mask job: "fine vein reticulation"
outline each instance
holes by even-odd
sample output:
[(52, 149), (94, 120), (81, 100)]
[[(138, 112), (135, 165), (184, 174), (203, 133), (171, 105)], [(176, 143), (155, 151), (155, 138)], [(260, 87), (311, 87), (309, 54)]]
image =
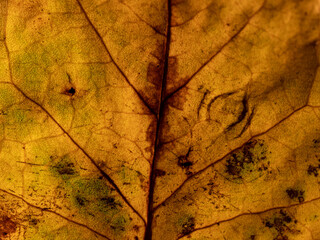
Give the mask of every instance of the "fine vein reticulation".
[[(234, 19), (221, 15), (225, 4), (211, 3), (189, 12), (187, 8), (193, 8), (191, 1), (184, 5), (184, 1), (166, 0), (166, 27), (154, 26), (140, 14), (135, 5), (120, 0), (119, 4), (151, 31), (146, 33), (147, 39), (157, 35), (162, 53), (147, 52), (160, 62), (148, 64), (147, 74), (158, 74), (159, 84), (148, 80), (142, 88), (133, 77), (131, 63), (127, 65), (120, 61), (125, 43), (114, 50), (114, 46), (102, 32), (104, 30), (95, 18), (96, 8), (92, 12), (84, 0), (75, 0), (74, 5), (96, 41), (108, 58), (113, 70), (124, 83), (114, 86), (130, 89), (136, 105), (141, 104), (142, 108), (129, 114), (143, 114), (153, 119), (145, 135), (151, 135), (147, 140), (137, 137), (135, 143), (145, 161), (143, 166), (150, 169), (145, 175), (133, 168), (138, 180), (137, 187), (143, 189), (141, 196), (132, 192), (137, 189), (128, 187), (134, 184), (125, 168), (126, 160), (131, 167), (140, 161), (126, 158), (134, 151), (128, 147), (130, 154), (119, 160), (114, 152), (118, 147), (118, 142), (112, 142), (109, 147), (97, 150), (111, 152), (110, 162), (100, 162), (100, 155), (92, 153), (77, 135), (67, 128), (55, 112), (27, 91), (15, 75), (16, 51), (11, 51), (8, 39), (3, 38), (3, 48), (6, 56), (9, 82), (0, 82), (15, 89), (25, 101), (40, 110), (61, 133), (85, 158), (89, 165), (95, 169), (90, 176), (85, 174), (87, 180), (95, 174), (95, 181), (106, 180), (111, 187), (110, 196), (100, 195), (102, 209), (111, 209), (109, 218), (102, 217), (103, 227), (87, 222), (85, 214), (96, 217), (89, 207), (84, 207), (90, 200), (77, 196), (74, 202), (79, 208), (73, 212), (66, 205), (51, 209), (33, 202), (24, 194), (0, 188), (1, 194), (17, 199), (30, 208), (53, 215), (104, 239), (120, 239), (126, 227), (130, 225), (132, 233), (130, 237), (147, 240), (161, 239), (168, 234), (168, 239), (187, 239), (189, 235), (196, 238), (202, 235), (212, 237), (210, 230), (221, 225), (236, 223), (240, 219), (252, 216), (261, 218), (260, 226), (273, 229), (262, 230), (250, 225), (250, 229), (243, 230), (243, 239), (254, 239), (258, 236), (269, 236), (276, 239), (288, 239), (286, 232), (296, 234), (302, 232), (303, 227), (318, 221), (316, 214), (305, 216), (296, 209), (305, 209), (318, 203), (320, 198), (315, 192), (318, 182), (317, 178), (320, 168), (318, 156), (320, 130), (314, 125), (320, 118), (318, 94), (319, 80), (319, 48), (315, 32), (309, 34), (303, 29), (310, 23), (303, 20), (313, 13), (310, 22), (317, 22), (319, 9), (313, 10), (313, 0), (305, 0), (306, 12), (299, 11), (300, 3), (293, 1), (275, 3), (271, 1), (263, 0), (256, 4), (244, 3)], [(187, 50), (176, 49), (178, 44), (185, 44), (176, 36), (185, 30), (188, 35), (195, 24), (204, 32), (208, 30), (203, 25), (210, 24), (213, 14), (226, 32), (221, 33), (221, 40), (217, 37), (193, 55)], [(59, 181), (74, 184), (68, 177), (76, 172), (73, 162), (67, 162), (67, 169), (63, 169)], [(149, 84), (155, 86), (157, 95), (150, 101), (150, 95), (143, 92)], [(273, 33), (279, 23), (290, 29), (282, 36), (280, 31)], [(131, 215), (119, 214), (116, 209), (129, 208)], [(82, 91), (72, 87), (70, 98)], [(317, 239), (306, 226), (308, 239)], [(193, 57), (194, 68), (184, 59)], [(132, 140), (111, 129), (120, 138)], [(114, 171), (126, 180), (121, 182), (116, 174), (112, 175)], [(119, 196), (120, 202), (113, 198), (112, 191)], [(46, 164), (28, 163), (32, 166), (40, 167)], [(147, 210), (138, 207), (141, 202), (146, 205)], [(83, 216), (73, 216), (74, 212), (81, 212)], [(103, 117), (105, 123), (114, 117)], [(16, 163), (27, 164), (26, 158)], [(70, 84), (72, 74), (66, 73)], [(178, 19), (187, 11), (191, 16), (184, 16)], [(101, 184), (94, 189), (101, 192)], [(63, 207), (71, 211), (64, 214)], [(145, 142), (151, 143), (151, 147), (146, 147)], [(103, 228), (110, 224), (110, 231)], [(294, 32), (295, 26), (302, 28)], [(142, 125), (140, 119), (135, 126)], [(103, 135), (104, 128), (97, 135)], [(116, 160), (122, 163), (112, 165)], [(294, 13), (283, 16), (288, 11)], [(69, 197), (74, 193), (69, 189)], [(51, 169), (50, 176), (56, 173)], [(57, 159), (50, 156), (52, 162)], [(143, 147), (150, 150), (142, 151)]]

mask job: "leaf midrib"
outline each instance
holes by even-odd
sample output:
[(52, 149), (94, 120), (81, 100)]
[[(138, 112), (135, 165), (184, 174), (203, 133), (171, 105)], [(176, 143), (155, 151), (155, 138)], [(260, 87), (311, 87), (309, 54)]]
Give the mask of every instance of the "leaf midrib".
[(150, 178), (149, 183), (148, 209), (147, 218), (147, 224), (145, 232), (145, 240), (152, 240), (152, 226), (154, 210), (153, 205), (154, 190), (156, 177), (155, 175), (157, 155), (160, 145), (159, 136), (161, 129), (161, 123), (163, 119), (164, 113), (165, 101), (164, 101), (166, 94), (166, 85), (168, 73), (169, 63), (169, 56), (171, 36), (171, 0), (167, 0), (167, 27), (165, 51), (164, 60), (164, 65), (162, 75), (161, 90), (158, 103), (157, 120), (156, 134), (154, 142), (154, 152), (152, 161), (151, 166)]

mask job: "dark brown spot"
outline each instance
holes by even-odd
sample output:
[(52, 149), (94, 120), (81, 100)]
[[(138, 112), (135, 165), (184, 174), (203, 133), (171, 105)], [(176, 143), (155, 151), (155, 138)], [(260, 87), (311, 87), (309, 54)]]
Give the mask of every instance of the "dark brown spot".
[(308, 170), (307, 171), (309, 175), (314, 175), (316, 178), (318, 175), (318, 173), (319, 167), (314, 167), (316, 166), (309, 165)]
[(134, 225), (133, 228), (136, 232), (139, 232), (140, 227), (138, 225)]
[(191, 218), (188, 218), (186, 222), (182, 225), (182, 233), (183, 237), (185, 235), (187, 235), (193, 231), (195, 226), (195, 218), (193, 217), (189, 217)]
[(178, 159), (178, 165), (183, 168), (186, 168), (187, 169), (193, 165), (193, 164), (189, 159), (190, 152), (192, 151), (192, 147), (189, 147), (188, 151), (186, 155), (179, 156)]
[(168, 69), (167, 79), (167, 83), (166, 83), (168, 88), (168, 92), (167, 93), (169, 94), (174, 90), (181, 85), (180, 81), (177, 81), (178, 74), (177, 70), (178, 66), (178, 60), (176, 57), (172, 56), (168, 58), (168, 66), (170, 66)]
[(304, 191), (296, 189), (290, 188), (286, 190), (286, 192), (290, 199), (296, 200), (300, 201), (298, 202), (300, 203), (304, 202)]
[(313, 139), (313, 145), (314, 143), (313, 147), (319, 147), (320, 143), (320, 139)]
[(84, 206), (86, 201), (87, 200), (82, 197), (78, 196), (76, 196), (76, 200), (80, 206)]
[(149, 63), (147, 73), (147, 81), (151, 83), (155, 86), (157, 90), (160, 90), (162, 84), (163, 66), (164, 68), (163, 63), (151, 63), (153, 62)]
[(66, 95), (71, 97), (75, 95), (76, 91), (76, 89), (75, 88), (71, 86), (72, 87), (65, 88), (65, 89), (62, 93)]
[(162, 170), (158, 169), (156, 169), (155, 172), (155, 176), (157, 177), (161, 176), (159, 177), (166, 175), (166, 172)]
[(268, 221), (265, 223), (265, 225), (266, 227), (271, 228), (273, 227), (273, 224)]
[(192, 150), (192, 148), (190, 147), (186, 155), (179, 156), (178, 159), (178, 166), (179, 166), (184, 169), (186, 169), (186, 174), (191, 174), (191, 171), (190, 173), (189, 168), (193, 165), (192, 161), (189, 160), (189, 155)]
[(35, 226), (36, 225), (38, 224), (38, 220), (33, 218), (29, 220), (29, 222), (30, 224)]
[(109, 207), (113, 209), (116, 209), (118, 207), (122, 207), (122, 205), (120, 203), (116, 202), (114, 197), (107, 196), (109, 197), (105, 197), (100, 199), (102, 202), (104, 204)]
[(68, 95), (69, 93), (72, 97), (75, 93), (76, 91), (72, 86), (68, 91), (67, 89)]
[(269, 228), (273, 228), (277, 233), (276, 237), (272, 239), (281, 240), (288, 239), (288, 236), (285, 234), (288, 232), (298, 232), (298, 230), (293, 229), (294, 227), (293, 223), (296, 223), (296, 220), (293, 221), (291, 217), (283, 210), (280, 210), (280, 214), (277, 214), (273, 217), (272, 218), (265, 221), (265, 226)]
[[(157, 126), (156, 121), (152, 121), (148, 127), (147, 130), (146, 137), (146, 141), (152, 143), (154, 143), (155, 139)], [(153, 154), (153, 146), (151, 143), (150, 146), (146, 147), (147, 148), (143, 149), (149, 153)]]
[(73, 163), (66, 163), (68, 164), (63, 165), (65, 164), (58, 164), (58, 165), (54, 167), (59, 174), (62, 175), (73, 175), (75, 174), (74, 165)]
[(178, 165), (183, 168), (187, 168), (193, 165), (194, 164), (190, 161), (184, 156), (180, 156), (178, 159)]
[(229, 156), (226, 161), (226, 169), (225, 171), (235, 179), (243, 179), (247, 175), (255, 171), (261, 172), (268, 170), (269, 163), (265, 163), (262, 161), (266, 160), (266, 151), (264, 147), (264, 140), (252, 140), (247, 143), (240, 149), (236, 151)]
[(0, 237), (4, 237), (15, 232), (16, 232), (17, 226), (17, 224), (10, 219), (10, 218), (6, 216), (2, 216), (1, 218), (0, 216)]

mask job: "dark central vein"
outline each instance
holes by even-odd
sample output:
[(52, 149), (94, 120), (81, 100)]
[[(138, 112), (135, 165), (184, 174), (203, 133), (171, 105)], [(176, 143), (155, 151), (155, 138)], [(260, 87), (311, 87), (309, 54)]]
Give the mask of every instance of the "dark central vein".
[(167, 20), (167, 30), (166, 39), (165, 54), (164, 59), (165, 59), (163, 71), (162, 76), (161, 88), (160, 99), (158, 108), (156, 134), (154, 146), (154, 153), (151, 170), (150, 177), (149, 190), (148, 205), (148, 209), (147, 224), (145, 234), (145, 240), (152, 240), (152, 225), (154, 209), (153, 208), (153, 204), (154, 190), (156, 177), (155, 173), (156, 167), (155, 165), (157, 157), (158, 151), (160, 145), (159, 136), (161, 128), (161, 123), (163, 118), (163, 114), (165, 102), (164, 100), (166, 91), (166, 84), (168, 72), (169, 53), (171, 36), (171, 0), (167, 0), (167, 13), (168, 11)]

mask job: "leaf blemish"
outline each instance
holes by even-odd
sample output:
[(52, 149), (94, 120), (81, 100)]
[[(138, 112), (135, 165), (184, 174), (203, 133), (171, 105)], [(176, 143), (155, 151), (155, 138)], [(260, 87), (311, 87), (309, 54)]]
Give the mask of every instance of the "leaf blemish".
[(77, 173), (75, 169), (75, 165), (72, 162), (68, 155), (64, 155), (66, 156), (62, 156), (58, 161), (53, 157), (50, 158), (54, 161), (51, 168), (54, 173), (59, 175), (60, 176), (65, 180), (68, 178), (69, 178)]
[(0, 237), (5, 237), (12, 233), (16, 232), (17, 226), (17, 224), (11, 220), (8, 216), (2, 216), (0, 219)]
[(296, 189), (290, 188), (286, 190), (286, 192), (290, 199), (294, 200), (298, 200), (300, 204), (301, 203), (304, 202), (304, 191), (299, 189)]
[(158, 169), (155, 170), (155, 174), (158, 178), (159, 177), (166, 175), (166, 172), (162, 170)]
[(79, 205), (80, 206), (84, 206), (86, 201), (86, 199), (80, 196), (76, 196), (75, 198), (77, 202)]
[(319, 166), (310, 165), (308, 166), (307, 173), (310, 175), (314, 175), (316, 178), (319, 174), (318, 172), (320, 168), (320, 164), (317, 165)]
[(108, 197), (104, 197), (99, 200), (108, 207), (110, 207), (112, 209), (116, 209), (118, 207), (122, 207), (122, 205), (120, 203), (116, 202), (114, 197), (110, 196), (106, 196)]
[(291, 216), (283, 210), (281, 210), (277, 213), (271, 218), (264, 220), (265, 227), (272, 229), (275, 231), (276, 237), (273, 239), (289, 239), (286, 233), (296, 233), (300, 231), (293, 229), (295, 228), (295, 224), (297, 224), (297, 220), (293, 221)]
[(178, 166), (179, 166), (184, 169), (186, 169), (186, 174), (188, 175), (192, 173), (189, 170), (189, 169), (193, 164), (193, 162), (189, 160), (189, 155), (192, 150), (191, 146), (188, 150), (188, 151), (186, 155), (182, 155), (178, 157)]
[(76, 91), (75, 88), (71, 87), (68, 91), (67, 89), (67, 94), (71, 96), (73, 96), (74, 95)]
[(185, 235), (189, 234), (190, 233), (194, 230), (195, 222), (195, 218), (193, 217), (189, 217), (191, 218), (188, 218), (186, 222), (182, 225), (182, 234)]
[(267, 171), (269, 167), (270, 163), (265, 161), (267, 157), (267, 149), (263, 140), (253, 140), (244, 145), (243, 147), (230, 155), (226, 162), (226, 168), (225, 172), (227, 173), (234, 179), (254, 178), (254, 174), (255, 175), (261, 176), (262, 172)]
[(71, 97), (75, 95), (76, 91), (75, 87), (71, 86), (74, 85), (70, 82), (72, 81), (70, 76), (67, 72), (67, 74), (69, 85), (71, 87), (65, 87), (65, 89), (62, 93), (66, 95), (71, 96)]

